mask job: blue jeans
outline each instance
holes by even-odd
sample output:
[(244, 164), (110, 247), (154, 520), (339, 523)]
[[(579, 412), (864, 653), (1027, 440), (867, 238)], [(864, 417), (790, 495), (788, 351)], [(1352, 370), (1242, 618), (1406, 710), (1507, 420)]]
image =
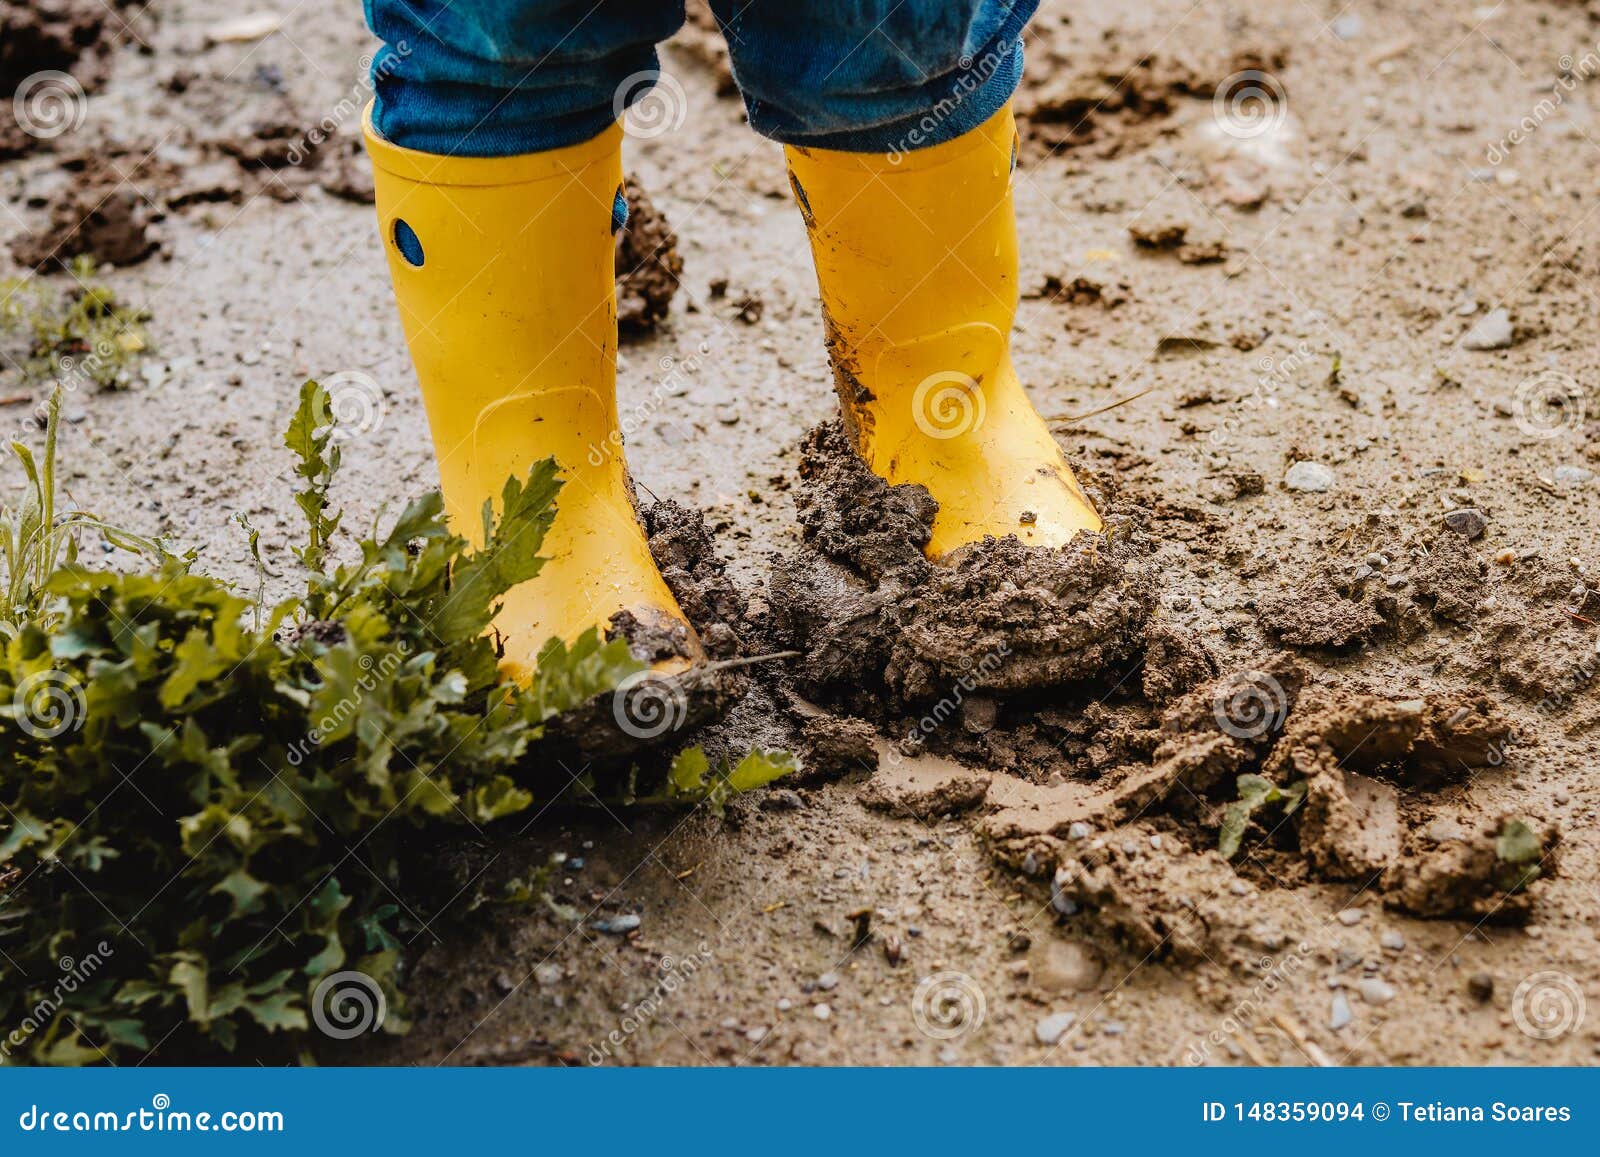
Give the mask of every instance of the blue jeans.
[[(646, 92), (660, 69), (656, 47), (685, 21), (684, 0), (364, 0), (369, 25), (384, 45), (373, 62), (374, 126), (383, 137), (401, 146), (444, 155), (507, 156), (554, 149), (592, 139)], [(1021, 35), (1039, 0), (711, 0), (754, 130), (782, 143), (870, 153), (904, 152), (945, 142), (983, 123), (1006, 103), (1021, 79)]]

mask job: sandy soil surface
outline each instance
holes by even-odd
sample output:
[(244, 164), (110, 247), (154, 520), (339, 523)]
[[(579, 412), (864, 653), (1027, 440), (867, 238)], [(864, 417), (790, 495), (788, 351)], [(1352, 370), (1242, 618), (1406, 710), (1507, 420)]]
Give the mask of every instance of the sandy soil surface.
[[(1016, 195), (1024, 246), (1016, 363), (1038, 406), (1139, 551), (1141, 612), (1089, 676), (1008, 702), (967, 686), (829, 745), (829, 717), (811, 731), (812, 773), (715, 815), (581, 812), (562, 806), (569, 768), (540, 768), (550, 803), (522, 830), (464, 856), (486, 879), (565, 855), (551, 878), (553, 902), (461, 928), (441, 900), (414, 942), (412, 1032), (327, 1059), (464, 1064), (1525, 1064), (1592, 1063), (1599, 1051), (1600, 982), (1596, 756), (1600, 541), (1600, 228), (1592, 83), (1600, 69), (1600, 7), (1559, 0), (1085, 4), (1048, 0), (1032, 34)], [(111, 47), (79, 128), (0, 166), (0, 247), (25, 257), (59, 204), (93, 193), (122, 261), (109, 283), (151, 311), (155, 350), (126, 392), (73, 391), (64, 446), (72, 498), (111, 519), (202, 547), (204, 567), (243, 580), (252, 572), (233, 514), (244, 511), (280, 556), (297, 526), (280, 432), (301, 380), (342, 381), (351, 403), (341, 494), (352, 526), (436, 480), (355, 143), (368, 42), (356, 4), (251, 3), (284, 19), (267, 38), (217, 43), (208, 33), (239, 10), (207, 0), (100, 9)], [(629, 140), (628, 168), (677, 231), (683, 283), (660, 327), (623, 347), (620, 390), (631, 464), (642, 490), (704, 510), (720, 556), (745, 594), (766, 601), (774, 559), (806, 554), (796, 515), (802, 437), (833, 411), (814, 280), (778, 146), (752, 136), (703, 38), (670, 48), (664, 125)], [(1292, 822), (1266, 806), (1231, 865), (1214, 851), (1237, 773), (1311, 785)], [(1494, 839), (1520, 818), (1541, 878), (1508, 898)], [(337, 139), (297, 165), (296, 134), (328, 116)]]

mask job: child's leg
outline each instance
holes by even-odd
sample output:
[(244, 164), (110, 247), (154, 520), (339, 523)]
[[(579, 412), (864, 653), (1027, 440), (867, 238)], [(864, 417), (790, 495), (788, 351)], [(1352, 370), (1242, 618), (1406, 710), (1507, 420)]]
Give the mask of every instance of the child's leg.
[(480, 540), (484, 505), (499, 504), (509, 476), (525, 477), (535, 461), (554, 456), (564, 479), (556, 521), (539, 552), (548, 559), (537, 577), (508, 593), (496, 622), (510, 671), (525, 677), (549, 638), (573, 639), (588, 628), (619, 629), (648, 661), (676, 669), (699, 656), (698, 643), (656, 568), (636, 514), (622, 450), (615, 401), (614, 233), (623, 223), (621, 140), (612, 94), (649, 87), (624, 81), (654, 64), (653, 40), (674, 31), (683, 4), (625, 0), (574, 3), (495, 0), (369, 0), (373, 25), (388, 44), (374, 65), (378, 94), (366, 137), (373, 161), (378, 216), (404, 330), (426, 405), (447, 510), (458, 533)]
[[(388, 141), (406, 148), (452, 156), (510, 156), (566, 147), (594, 137), (618, 119), (613, 102), (627, 77), (659, 69), (655, 44), (673, 35), (685, 20), (682, 0), (364, 0), (369, 25), (384, 45), (373, 62), (374, 128)], [(628, 85), (633, 100), (649, 85)]]
[(818, 0), (801, 6), (714, 0), (755, 128), (786, 144), (794, 191), (808, 225), (843, 415), (856, 447), (871, 467), (890, 482), (924, 484), (941, 505), (927, 552), (938, 557), (989, 536), (1014, 535), (1031, 546), (1056, 547), (1101, 524), (1012, 369), (1008, 342), (1017, 304), (1017, 240), (1011, 193), (1017, 138), (1008, 102), (1021, 76), (1021, 32), (1037, 0)]

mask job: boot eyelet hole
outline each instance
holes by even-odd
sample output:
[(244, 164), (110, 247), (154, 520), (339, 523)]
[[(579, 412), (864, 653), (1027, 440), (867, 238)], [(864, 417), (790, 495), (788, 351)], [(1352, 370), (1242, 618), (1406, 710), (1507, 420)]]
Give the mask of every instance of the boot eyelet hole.
[(625, 192), (625, 186), (619, 185), (614, 198), (611, 216), (611, 231), (613, 235), (620, 233), (627, 225), (630, 213)]
[(790, 184), (804, 221), (807, 227), (811, 228), (815, 226), (815, 219), (805, 191), (791, 170), (789, 174)]
[(391, 236), (393, 244), (406, 262), (416, 268), (421, 268), (425, 262), (425, 253), (420, 239), (413, 228), (404, 219), (396, 218), (393, 224)]

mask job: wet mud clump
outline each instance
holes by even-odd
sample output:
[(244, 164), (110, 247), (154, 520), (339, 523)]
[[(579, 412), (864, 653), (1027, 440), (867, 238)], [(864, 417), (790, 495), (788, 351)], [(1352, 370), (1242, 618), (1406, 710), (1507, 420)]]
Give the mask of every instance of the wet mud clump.
[(121, 165), (118, 158), (76, 157), (65, 166), (74, 176), (54, 200), (47, 220), (36, 231), (19, 236), (12, 244), (12, 256), (20, 265), (42, 271), (52, 270), (79, 256), (89, 255), (98, 262), (123, 267), (137, 264), (154, 254), (160, 246), (152, 228), (162, 219), (163, 212), (154, 206), (141, 186), (146, 182), (163, 180), (153, 163)]
[[(122, 21), (112, 19), (119, 0), (0, 0), (0, 94), (8, 103), (15, 97), (23, 116), (0, 116), (0, 162), (23, 155), (54, 140), (54, 130), (69, 124), (74, 114), (70, 93), (59, 85), (23, 90), (25, 82), (43, 72), (68, 73), (84, 90), (92, 90), (105, 80), (113, 28)], [(28, 131), (23, 121), (30, 120), (47, 131)]]
[[(1239, 953), (1253, 944), (1246, 914), (1232, 898), (1264, 889), (1322, 882), (1356, 885), (1394, 910), (1421, 917), (1525, 922), (1537, 898), (1534, 883), (1557, 873), (1560, 833), (1554, 825), (1506, 815), (1449, 817), (1442, 792), (1503, 761), (1511, 730), (1482, 695), (1459, 693), (1404, 699), (1337, 692), (1309, 684), (1309, 674), (1291, 657), (1280, 653), (1254, 669), (1235, 671), (1186, 693), (1164, 711), (1148, 760), (1115, 769), (1091, 780), (1012, 790), (978, 822), (978, 831), (1001, 864), (1048, 881), (1057, 913), (1101, 926), (1132, 951), (1192, 963)], [(1232, 824), (1237, 828), (1231, 848), (1223, 835)]]
[(684, 261), (676, 248), (678, 239), (663, 213), (654, 205), (637, 181), (630, 178), (626, 188), (628, 214), (626, 224), (616, 235), (615, 264), (618, 327), (623, 339), (636, 338), (654, 331), (667, 315), (680, 284)]
[(953, 694), (955, 689), (1003, 696), (1095, 678), (1138, 651), (1151, 602), (1154, 576), (1133, 533), (1083, 534), (1063, 550), (1034, 550), (1009, 537), (976, 543), (948, 562), (933, 566), (922, 554), (938, 507), (920, 486), (891, 486), (864, 465), (837, 422), (814, 429), (804, 442), (798, 510), (804, 546), (775, 565), (769, 589), (775, 635), (780, 645), (803, 652), (795, 667), (797, 685), (806, 696), (878, 720)]

